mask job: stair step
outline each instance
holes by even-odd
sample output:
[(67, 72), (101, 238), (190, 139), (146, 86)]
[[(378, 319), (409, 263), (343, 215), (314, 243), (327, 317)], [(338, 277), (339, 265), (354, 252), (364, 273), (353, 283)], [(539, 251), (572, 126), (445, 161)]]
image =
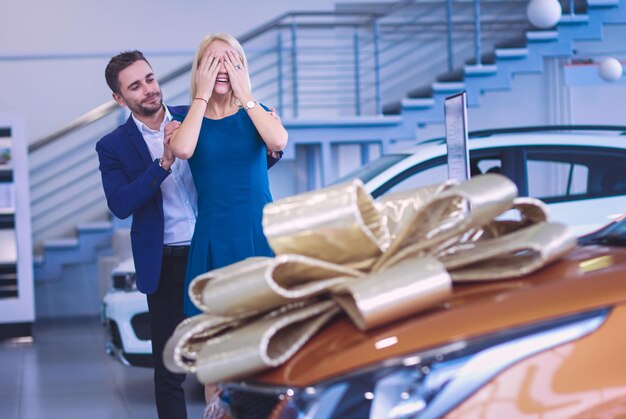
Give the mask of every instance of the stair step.
[(421, 109), (432, 108), (436, 103), (435, 99), (429, 98), (419, 98), (417, 99), (402, 99), (401, 103), (403, 109)]
[(496, 57), (500, 59), (504, 59), (523, 58), (528, 56), (529, 52), (528, 48), (504, 48), (500, 49), (496, 49), (495, 52)]
[[(505, 40), (497, 41), (494, 45), (494, 50), (501, 49), (506, 49), (513, 48), (511, 49), (520, 48), (525, 48), (527, 43), (527, 39), (524, 31), (523, 35), (513, 37), (504, 39)], [(532, 30), (530, 27), (528, 30)]]
[(530, 31), (526, 33), (527, 40), (530, 42), (547, 42), (554, 41), (558, 39), (558, 31)]
[(427, 85), (425, 86), (421, 86), (415, 89), (409, 91), (406, 96), (409, 98), (432, 98), (434, 94), (434, 90), (432, 86), (433, 85)]
[(113, 225), (111, 222), (101, 221), (103, 222), (96, 222), (82, 223), (77, 226), (77, 230), (80, 232), (95, 231), (107, 231), (112, 229)]
[(464, 71), (462, 68), (458, 68), (453, 70), (437, 76), (436, 81), (439, 82), (456, 82), (463, 81), (464, 77)]
[(79, 240), (75, 238), (61, 238), (57, 239), (51, 239), (44, 241), (44, 247), (48, 250), (58, 249), (62, 249), (72, 247), (78, 247), (79, 243)]
[[(481, 54), (480, 62), (478, 65), (491, 65), (495, 64), (495, 55), (493, 51), (491, 51)], [(465, 65), (477, 65), (477, 63), (475, 58), (471, 58), (465, 61)]]
[(497, 73), (497, 66), (493, 65), (465, 65), (464, 70), (465, 74), (469, 76), (476, 76), (491, 75)]
[(587, 15), (582, 15), (580, 14), (576, 15), (564, 14), (559, 21), (559, 24), (579, 24), (588, 23), (589, 21), (589, 16)]
[(587, 4), (589, 8), (598, 7), (612, 7), (619, 6), (620, 0), (587, 0)]
[(402, 111), (402, 105), (401, 101), (394, 101), (396, 102), (389, 103), (384, 105), (382, 111), (384, 116), (395, 115), (400, 115)]
[(432, 87), (435, 92), (450, 92), (463, 90), (465, 87), (465, 83), (459, 82), (436, 82), (432, 84)]

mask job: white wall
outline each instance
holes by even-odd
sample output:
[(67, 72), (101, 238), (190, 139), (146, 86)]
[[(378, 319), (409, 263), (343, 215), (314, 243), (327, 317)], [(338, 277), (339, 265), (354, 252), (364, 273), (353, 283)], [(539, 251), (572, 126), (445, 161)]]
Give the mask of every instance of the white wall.
[[(0, 111), (12, 111), (24, 113), (27, 119), (27, 138), (30, 143), (61, 127), (86, 111), (110, 99), (110, 92), (104, 80), (104, 69), (110, 57), (123, 50), (136, 49), (142, 50), (153, 65), (157, 75), (164, 75), (171, 70), (190, 61), (200, 39), (208, 33), (226, 31), (238, 37), (287, 11), (316, 10), (333, 10), (333, 0), (317, 0), (313, 2), (302, 0), (265, 0), (261, 2), (238, 0), (220, 2), (204, 0), (188, 0), (181, 2), (158, 0), (123, 0), (91, 1), (87, 0), (25, 1), (0, 0), (0, 9), (3, 17), (0, 29)], [(57, 59), (45, 59), (55, 55)]]

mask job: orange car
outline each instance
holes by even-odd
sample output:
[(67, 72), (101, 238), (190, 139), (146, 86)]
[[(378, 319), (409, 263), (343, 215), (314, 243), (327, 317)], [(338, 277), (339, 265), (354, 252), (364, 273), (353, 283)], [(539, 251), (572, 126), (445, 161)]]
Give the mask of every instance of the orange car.
[(327, 326), (283, 366), (256, 376), (244, 382), (226, 385), (235, 417), (312, 418), (401, 418), (473, 417), (502, 418), (522, 417), (561, 418), (617, 417), (626, 414), (626, 217), (595, 233), (581, 239), (578, 247), (556, 263), (522, 279), (467, 285), (455, 285), (453, 296), (443, 306), (369, 332), (361, 332), (346, 318), (340, 318)]

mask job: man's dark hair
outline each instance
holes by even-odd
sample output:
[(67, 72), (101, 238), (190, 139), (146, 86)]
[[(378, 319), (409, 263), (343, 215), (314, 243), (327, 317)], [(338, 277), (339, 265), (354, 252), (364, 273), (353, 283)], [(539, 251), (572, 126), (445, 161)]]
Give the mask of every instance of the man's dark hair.
[(150, 64), (140, 51), (135, 50), (133, 51), (129, 51), (123, 52), (111, 58), (105, 70), (105, 78), (108, 85), (114, 93), (120, 94), (119, 75), (120, 72), (137, 61), (141, 60), (145, 61), (149, 66)]

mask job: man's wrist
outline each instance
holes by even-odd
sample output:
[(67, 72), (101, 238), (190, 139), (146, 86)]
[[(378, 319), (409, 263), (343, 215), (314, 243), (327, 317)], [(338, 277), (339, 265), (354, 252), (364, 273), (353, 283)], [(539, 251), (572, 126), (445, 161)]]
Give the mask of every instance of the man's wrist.
[(171, 165), (174, 163), (165, 161), (161, 158), (158, 158), (157, 161), (160, 167), (166, 171), (166, 172), (171, 173)]

